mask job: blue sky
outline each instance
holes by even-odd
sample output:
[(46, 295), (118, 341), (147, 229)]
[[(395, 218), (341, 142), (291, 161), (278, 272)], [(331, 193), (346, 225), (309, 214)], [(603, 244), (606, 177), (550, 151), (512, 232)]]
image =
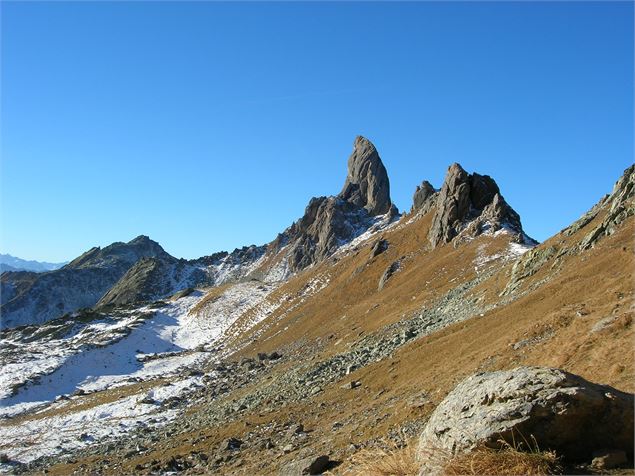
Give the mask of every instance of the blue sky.
[(496, 179), (507, 201), (520, 213), (527, 233), (543, 241), (578, 217), (606, 193), (633, 158), (633, 6), (632, 2), (334, 3), (254, 3), (82, 2), (14, 3), (1, 2), (2, 158), (0, 173), (2, 224), (0, 250), (25, 258), (52, 261), (68, 260), (91, 247), (148, 234), (176, 256), (191, 258), (247, 244), (268, 242), (301, 215), (311, 196), (338, 194), (346, 176), (346, 163), (355, 136), (361, 134), (374, 141), (387, 168), (394, 202), (401, 210), (409, 208), (415, 187), (425, 178), (438, 187), (452, 161)]

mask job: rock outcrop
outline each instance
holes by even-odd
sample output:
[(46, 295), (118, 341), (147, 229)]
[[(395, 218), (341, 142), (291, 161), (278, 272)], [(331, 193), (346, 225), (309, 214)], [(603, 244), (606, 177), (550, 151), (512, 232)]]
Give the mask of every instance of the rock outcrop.
[(635, 165), (632, 165), (624, 171), (622, 176), (615, 185), (611, 194), (603, 199), (593, 211), (596, 212), (590, 216), (585, 217), (587, 224), (595, 217), (600, 210), (606, 210), (606, 215), (601, 224), (598, 225), (586, 235), (580, 244), (580, 249), (583, 250), (593, 247), (602, 237), (612, 234), (619, 225), (626, 219), (631, 216), (635, 215)]
[(492, 232), (504, 227), (516, 234), (519, 242), (526, 241), (519, 215), (505, 202), (495, 181), (487, 175), (469, 174), (458, 164), (456, 163), (450, 166), (440, 191), (435, 200), (435, 212), (428, 236), (430, 243), (434, 247), (451, 241), (460, 234), (464, 237), (474, 237), (487, 231)]
[(382, 215), (390, 211), (392, 205), (390, 194), (389, 179), (385, 168), (374, 145), (366, 138), (359, 136), (355, 139), (353, 152), (348, 160), (348, 170), (347, 177), (339, 197), (352, 204), (365, 209), (370, 216)]
[(480, 373), (466, 379), (449, 394), (433, 412), (420, 437), (417, 457), (423, 462), (422, 474), (430, 474), (439, 470), (424, 456), (431, 451), (445, 451), (452, 454), (468, 451), (480, 445), (495, 448), (501, 447), (503, 441), (510, 443), (521, 441), (535, 442), (541, 450), (553, 450), (570, 461), (591, 460), (594, 451), (603, 448), (622, 449), (633, 458), (633, 396), (610, 387), (589, 382), (582, 378), (558, 369), (531, 367), (521, 367), (514, 370)]
[(373, 144), (359, 135), (355, 140), (354, 149), (348, 161), (348, 172), (342, 192), (336, 196), (312, 198), (306, 208), (304, 215), (274, 240), (269, 249), (276, 253), (287, 246), (286, 257), (291, 271), (298, 271), (325, 259), (342, 246), (366, 231), (382, 217), (388, 222), (398, 214), (396, 207), (391, 203), (388, 178), (385, 168)]
[(411, 213), (419, 212), (423, 214), (428, 212), (434, 206), (438, 192), (434, 188), (428, 181), (424, 180), (421, 185), (418, 185), (413, 196), (413, 204), (411, 209)]
[(389, 265), (380, 278), (378, 285), (378, 290), (381, 291), (384, 287), (389, 279), (397, 272), (398, 272), (401, 266), (400, 261), (395, 261)]

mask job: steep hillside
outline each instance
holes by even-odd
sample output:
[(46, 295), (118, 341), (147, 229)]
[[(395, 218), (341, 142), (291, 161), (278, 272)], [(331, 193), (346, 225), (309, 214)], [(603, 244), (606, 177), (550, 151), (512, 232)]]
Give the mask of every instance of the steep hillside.
[(58, 270), (44, 273), (12, 272), (3, 274), (0, 278), (2, 302), (0, 328), (4, 329), (25, 325), (39, 324), (77, 310), (94, 306), (119, 305), (156, 300), (195, 286), (209, 286), (242, 279), (256, 268), (263, 257), (266, 247), (251, 246), (235, 250), (231, 253), (223, 252), (193, 260), (178, 259), (171, 256), (157, 243), (144, 236), (140, 236), (127, 243), (116, 243), (104, 248), (93, 248)]

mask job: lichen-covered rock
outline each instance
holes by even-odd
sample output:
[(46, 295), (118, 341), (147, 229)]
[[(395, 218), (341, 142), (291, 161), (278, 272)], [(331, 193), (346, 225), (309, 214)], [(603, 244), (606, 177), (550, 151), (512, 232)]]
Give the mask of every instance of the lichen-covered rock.
[(533, 367), (520, 367), (513, 370), (481, 373), (468, 378), (458, 385), (433, 412), (420, 437), (417, 455), (423, 465), (421, 474), (430, 474), (438, 470), (426, 456), (430, 451), (439, 450), (453, 454), (468, 451), (480, 445), (497, 448), (505, 441), (509, 443), (524, 441), (535, 442), (542, 451), (552, 449), (570, 461), (591, 460), (594, 450), (607, 447), (626, 451), (633, 458), (634, 396), (610, 387), (589, 382), (582, 378), (558, 369)]

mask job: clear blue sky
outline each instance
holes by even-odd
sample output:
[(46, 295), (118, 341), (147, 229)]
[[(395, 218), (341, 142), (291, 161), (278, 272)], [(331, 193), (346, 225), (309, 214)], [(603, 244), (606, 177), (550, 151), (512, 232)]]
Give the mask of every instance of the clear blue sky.
[(191, 258), (252, 243), (265, 244), (301, 215), (311, 196), (338, 194), (345, 178), (347, 160), (355, 136), (360, 133), (375, 142), (390, 176), (393, 200), (401, 210), (410, 208), (414, 187), (426, 178), (438, 187), (452, 161), (495, 178), (508, 202), (520, 213), (527, 233), (543, 241), (578, 217), (606, 193), (633, 158), (633, 3), (625, 2), (346, 3), (152, 3), (90, 2), (4, 3), (2, 8), (2, 131), (1, 196), (2, 226), (0, 250), (25, 258), (52, 261), (69, 260), (89, 248), (148, 234), (176, 256)]

